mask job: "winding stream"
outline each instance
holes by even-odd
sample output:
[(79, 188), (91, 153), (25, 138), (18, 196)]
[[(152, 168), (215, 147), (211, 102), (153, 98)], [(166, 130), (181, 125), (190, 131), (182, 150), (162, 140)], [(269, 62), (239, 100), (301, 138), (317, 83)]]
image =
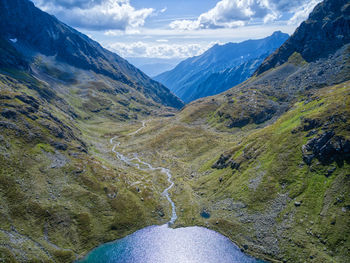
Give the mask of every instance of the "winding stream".
[[(112, 152), (116, 154), (117, 158), (122, 161), (131, 166), (133, 166), (143, 171), (154, 171), (159, 170), (168, 177), (167, 178), (167, 179), (170, 184), (170, 186), (165, 189), (161, 195), (165, 196), (171, 205), (172, 209), (172, 215), (170, 220), (167, 225), (173, 225), (177, 218), (176, 209), (176, 208), (175, 204), (171, 198), (169, 192), (170, 189), (174, 186), (174, 182), (172, 180), (172, 175), (169, 169), (162, 167), (154, 167), (150, 164), (139, 159), (138, 155), (135, 153), (133, 158), (129, 158), (116, 150), (117, 148), (120, 144), (120, 142), (113, 142), (119, 137), (117, 136), (116, 136), (111, 139), (110, 138), (110, 143), (113, 145)], [(130, 136), (134, 135), (136, 134), (146, 127), (146, 121), (142, 121), (142, 127), (135, 131), (127, 135)]]
[[(266, 261), (261, 261), (243, 253), (239, 248), (226, 237), (214, 231), (201, 227), (186, 227), (173, 229), (169, 227), (176, 221), (177, 217), (175, 204), (172, 200), (169, 193), (173, 186), (172, 175), (169, 169), (162, 167), (154, 167), (150, 164), (141, 160), (136, 153), (131, 159), (116, 150), (120, 143), (114, 141), (119, 137), (115, 136), (109, 141), (113, 145), (112, 152), (116, 154), (117, 158), (129, 165), (137, 168), (143, 171), (154, 171), (158, 170), (162, 173), (166, 175), (170, 186), (163, 191), (162, 195), (166, 197), (172, 208), (172, 216), (167, 224), (160, 226), (149, 226), (119, 240), (104, 244), (91, 251), (80, 263), (264, 263)], [(144, 120), (140, 129), (128, 135), (134, 135), (138, 133), (147, 126)]]

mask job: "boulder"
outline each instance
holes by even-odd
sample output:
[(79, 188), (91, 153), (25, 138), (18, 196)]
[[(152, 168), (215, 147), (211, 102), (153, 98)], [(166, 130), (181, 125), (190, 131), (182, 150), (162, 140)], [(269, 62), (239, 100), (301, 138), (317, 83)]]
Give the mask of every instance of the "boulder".
[(293, 204), (297, 207), (300, 207), (301, 206), (301, 202), (297, 201)]
[(304, 131), (309, 131), (313, 129), (317, 128), (321, 126), (321, 122), (319, 120), (313, 119), (305, 118), (302, 120), (303, 130)]
[(215, 162), (212, 166), (213, 169), (223, 169), (228, 167), (227, 161), (228, 161), (231, 156), (229, 155), (221, 154), (221, 156), (220, 156), (218, 161)]
[(11, 109), (8, 109), (6, 108), (2, 110), (1, 115), (6, 118), (9, 119), (15, 119), (17, 116), (17, 112), (15, 110)]

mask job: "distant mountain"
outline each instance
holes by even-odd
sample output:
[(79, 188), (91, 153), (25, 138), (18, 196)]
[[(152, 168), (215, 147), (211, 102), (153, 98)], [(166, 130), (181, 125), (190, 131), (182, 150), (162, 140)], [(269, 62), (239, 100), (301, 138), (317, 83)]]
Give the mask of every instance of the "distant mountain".
[(35, 7), (33, 3), (27, 0), (0, 0), (0, 37), (8, 41), (12, 38), (12, 44), (18, 52), (25, 56), (29, 62), (38, 53), (48, 57), (52, 57), (58, 62), (62, 62), (79, 69), (86, 70), (90, 70), (96, 73), (109, 77), (114, 80), (119, 81), (131, 88), (137, 90), (157, 103), (176, 108), (181, 108), (183, 104), (179, 99), (169, 92), (169, 90), (159, 83), (151, 79), (142, 72), (117, 55), (103, 48), (96, 42), (70, 27), (61, 22), (54, 17), (46, 13)]
[(178, 96), (186, 103), (190, 102), (199, 98), (214, 95), (225, 91), (249, 78), (255, 71), (262, 61), (279, 47), (288, 39), (288, 35), (279, 31), (266, 38), (257, 40), (250, 40), (239, 43), (230, 43), (223, 45), (215, 45), (203, 54), (199, 56), (190, 58), (182, 62), (174, 69), (154, 77), (154, 79), (162, 83)]
[(175, 59), (157, 58), (131, 57), (127, 57), (126, 59), (132, 64), (141, 70), (149, 76), (152, 77), (156, 76), (166, 71), (173, 70), (171, 69), (175, 68), (178, 63), (182, 61), (182, 59), (174, 58)]

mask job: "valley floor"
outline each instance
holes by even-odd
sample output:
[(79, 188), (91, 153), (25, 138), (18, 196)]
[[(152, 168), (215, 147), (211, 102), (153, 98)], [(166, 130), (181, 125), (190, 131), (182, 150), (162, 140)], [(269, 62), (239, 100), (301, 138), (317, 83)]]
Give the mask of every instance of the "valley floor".
[[(19, 110), (8, 116), (16, 115), (0, 122), (4, 130), (0, 138), (2, 142), (0, 158), (1, 171), (0, 198), (0, 257), (7, 262), (23, 262), (43, 260), (49, 262), (69, 262), (85, 255), (93, 248), (103, 243), (123, 237), (146, 226), (166, 224), (171, 216), (171, 206), (162, 193), (169, 183), (162, 172), (141, 170), (118, 159), (112, 151), (111, 138), (118, 137), (118, 151), (131, 159), (136, 153), (140, 159), (157, 167), (165, 167), (171, 170), (175, 184), (169, 193), (176, 205), (177, 219), (173, 227), (202, 226), (218, 231), (228, 237), (247, 253), (272, 262), (343, 262), (349, 261), (350, 237), (350, 163), (345, 151), (349, 145), (350, 109), (350, 82), (314, 91), (314, 94), (299, 98), (292, 107), (275, 122), (263, 125), (253, 124), (234, 129), (217, 129), (206, 122), (213, 116), (206, 116), (191, 123), (191, 112), (186, 108), (176, 116), (148, 118), (124, 122), (116, 122), (98, 115), (93, 118), (76, 121), (76, 129), (83, 132), (78, 136), (69, 138), (71, 143), (63, 147), (51, 133), (55, 130), (55, 119), (50, 120), (50, 125), (45, 123), (49, 115), (40, 112), (34, 113), (43, 125), (41, 130), (29, 129), (37, 119), (26, 116), (27, 127), (21, 119), (20, 110), (28, 99), (11, 100), (12, 108)], [(328, 152), (329, 156), (312, 155), (313, 141), (333, 147), (340, 143), (342, 152)], [(18, 95), (10, 91), (1, 95), (10, 98)], [(328, 141), (322, 143), (324, 136), (329, 136)], [(52, 110), (55, 115), (63, 114)], [(79, 139), (87, 143), (81, 145)]]
[[(320, 139), (331, 130), (333, 134), (330, 139), (342, 141), (344, 150), (349, 140), (350, 87), (348, 82), (316, 91), (311, 97), (299, 99), (292, 108), (274, 123), (266, 126), (251, 126), (230, 131), (219, 131), (207, 125), (205, 121), (194, 124), (185, 121), (186, 109), (175, 117), (167, 118), (148, 119), (146, 127), (136, 134), (120, 138), (120, 150), (125, 154), (131, 156), (135, 153), (142, 159), (156, 166), (168, 167), (174, 175), (175, 186), (171, 191), (171, 195), (176, 204), (178, 217), (174, 227), (193, 226), (204, 226), (226, 235), (248, 253), (271, 262), (346, 262), (349, 258), (350, 242), (348, 238), (350, 231), (349, 209), (350, 163), (345, 151), (334, 157), (328, 156), (330, 160), (324, 161), (321, 157), (308, 164), (305, 160), (307, 155), (303, 150), (313, 138)], [(130, 124), (118, 128), (117, 134), (127, 134), (130, 130)], [(140, 122), (134, 125), (133, 131), (142, 126)], [(168, 204), (166, 213), (170, 214), (170, 208)]]

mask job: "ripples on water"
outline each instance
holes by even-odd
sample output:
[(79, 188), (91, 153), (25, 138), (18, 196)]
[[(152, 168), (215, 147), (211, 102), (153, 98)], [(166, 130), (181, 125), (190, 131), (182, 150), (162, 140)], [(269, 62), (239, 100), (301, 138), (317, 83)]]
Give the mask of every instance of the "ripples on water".
[(120, 240), (102, 245), (94, 250), (83, 260), (78, 263), (263, 263), (264, 261), (255, 259), (245, 254), (227, 238), (217, 232), (201, 227), (194, 227), (171, 229), (166, 225), (161, 226), (151, 226), (138, 231)]

